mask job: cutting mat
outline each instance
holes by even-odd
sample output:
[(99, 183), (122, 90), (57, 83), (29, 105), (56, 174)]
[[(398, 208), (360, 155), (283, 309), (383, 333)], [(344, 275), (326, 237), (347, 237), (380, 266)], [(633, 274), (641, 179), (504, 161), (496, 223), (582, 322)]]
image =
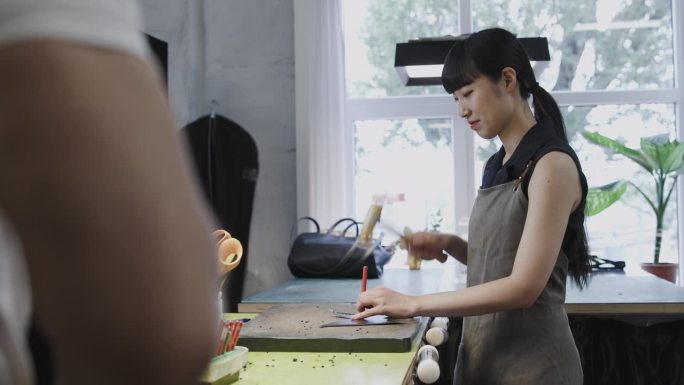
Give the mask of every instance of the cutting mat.
[(332, 316), (329, 309), (347, 312), (356, 312), (352, 304), (341, 304), (281, 304), (273, 306), (246, 323), (241, 331), (239, 345), (247, 347), (252, 351), (317, 352), (405, 352), (410, 350), (412, 342), (416, 336), (422, 336), (429, 320), (425, 317), (420, 317), (402, 320), (398, 324), (320, 328), (319, 326), (342, 319)]

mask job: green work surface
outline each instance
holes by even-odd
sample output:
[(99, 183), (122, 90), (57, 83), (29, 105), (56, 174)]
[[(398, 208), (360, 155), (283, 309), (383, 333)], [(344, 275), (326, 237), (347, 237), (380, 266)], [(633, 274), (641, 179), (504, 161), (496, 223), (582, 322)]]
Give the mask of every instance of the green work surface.
[[(422, 344), (422, 337), (425, 331), (421, 329), (412, 340), (410, 351), (398, 353), (359, 353), (349, 352), (345, 353), (335, 352), (330, 353), (316, 352), (261, 352), (249, 351), (247, 357), (249, 363), (239, 372), (239, 379), (236, 385), (334, 385), (357, 384), (390, 385), (408, 385), (414, 383), (415, 356), (418, 349)], [(225, 313), (223, 319), (231, 319), (254, 318), (258, 314), (236, 313)]]
[(411, 369), (416, 350), (403, 353), (324, 353), (302, 352), (297, 353), (287, 352), (248, 352), (248, 365), (240, 373), (239, 385), (322, 385), (342, 385), (357, 384), (390, 385), (411, 384)]

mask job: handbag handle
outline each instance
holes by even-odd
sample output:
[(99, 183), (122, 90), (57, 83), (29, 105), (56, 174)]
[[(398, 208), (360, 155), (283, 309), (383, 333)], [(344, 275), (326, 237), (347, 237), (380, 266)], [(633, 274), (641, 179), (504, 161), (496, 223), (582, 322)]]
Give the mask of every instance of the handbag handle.
[(290, 238), (291, 240), (290, 244), (292, 245), (298, 233), (298, 224), (303, 221), (307, 220), (313, 222), (313, 225), (314, 223), (316, 229), (316, 233), (320, 233), (320, 226), (318, 222), (313, 218), (309, 216), (304, 216), (300, 218), (299, 218), (292, 227), (290, 232), (291, 236)]
[(358, 222), (352, 218), (342, 218), (337, 221), (331, 226), (327, 232), (327, 235), (331, 235), (334, 229), (340, 224), (346, 222), (353, 222), (347, 226), (342, 232), (342, 236), (345, 236), (347, 232), (351, 227), (355, 226), (356, 232), (355, 237), (359, 237), (359, 222)]

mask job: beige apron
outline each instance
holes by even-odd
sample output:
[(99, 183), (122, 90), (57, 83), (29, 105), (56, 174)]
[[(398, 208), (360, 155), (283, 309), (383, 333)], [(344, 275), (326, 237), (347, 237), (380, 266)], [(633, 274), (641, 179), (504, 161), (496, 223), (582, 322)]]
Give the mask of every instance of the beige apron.
[[(455, 385), (551, 384), (558, 385), (582, 384), (583, 375), (578, 352), (568, 324), (568, 320), (564, 307), (568, 259), (562, 250), (558, 257), (551, 276), (542, 293), (532, 307), (463, 318), (463, 335), (457, 358), (454, 380)], [(469, 221), (467, 285), (473, 286), (508, 276), (511, 272), (525, 222), (528, 205), (527, 198), (515, 180), (507, 183), (479, 190)]]

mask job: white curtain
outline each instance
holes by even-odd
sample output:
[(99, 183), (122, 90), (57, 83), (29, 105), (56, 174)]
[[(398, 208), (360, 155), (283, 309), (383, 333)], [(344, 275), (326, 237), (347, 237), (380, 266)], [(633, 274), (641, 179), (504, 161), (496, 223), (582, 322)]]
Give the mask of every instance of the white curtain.
[(344, 53), (341, 0), (294, 0), (296, 120), (297, 205), (298, 216), (308, 215), (316, 218), (323, 227), (328, 227), (337, 219), (352, 214), (351, 201), (352, 182), (351, 131), (345, 127), (345, 96)]

